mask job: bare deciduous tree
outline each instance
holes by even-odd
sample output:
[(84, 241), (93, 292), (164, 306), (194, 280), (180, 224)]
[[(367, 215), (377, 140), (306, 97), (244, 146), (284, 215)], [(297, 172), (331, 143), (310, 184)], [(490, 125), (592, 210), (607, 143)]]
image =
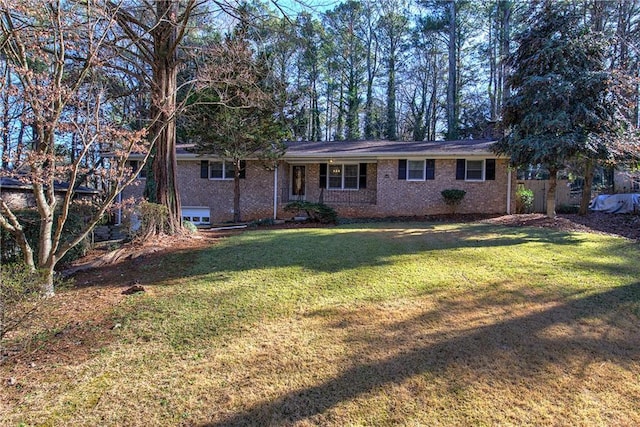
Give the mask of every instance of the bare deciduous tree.
[[(105, 91), (100, 75), (103, 63), (110, 60), (102, 56), (114, 17), (90, 1), (81, 3), (58, 0), (42, 4), (26, 0), (1, 1), (0, 5), (0, 50), (13, 84), (2, 86), (3, 96), (14, 102), (23, 104), (22, 114), (14, 118), (22, 128), (28, 128), (28, 136), (12, 130), (12, 126), (3, 128), (3, 136), (11, 141), (20, 138), (30, 139), (30, 145), (23, 154), (18, 151), (4, 153), (7, 167), (2, 170), (2, 175), (16, 179), (29, 186), (40, 218), (38, 249), (36, 254), (26, 238), (24, 224), (5, 199), (0, 199), (0, 226), (12, 233), (20, 247), (25, 264), (33, 271), (42, 271), (42, 292), (46, 297), (54, 294), (54, 268), (66, 253), (84, 239), (102, 217), (123, 187), (132, 182), (135, 176), (125, 165), (130, 152), (146, 152), (148, 147), (144, 143), (145, 131), (131, 131), (111, 118), (105, 104)], [(87, 174), (99, 176), (108, 184), (108, 190), (98, 200), (94, 200), (92, 212), (79, 232), (69, 235), (63, 233), (63, 228), (69, 216), (78, 186)], [(87, 170), (85, 159), (96, 147), (109, 149), (113, 154), (109, 168)], [(74, 137), (77, 150), (72, 161), (59, 154), (59, 149)], [(69, 186), (63, 197), (57, 196), (55, 189), (61, 182)]]

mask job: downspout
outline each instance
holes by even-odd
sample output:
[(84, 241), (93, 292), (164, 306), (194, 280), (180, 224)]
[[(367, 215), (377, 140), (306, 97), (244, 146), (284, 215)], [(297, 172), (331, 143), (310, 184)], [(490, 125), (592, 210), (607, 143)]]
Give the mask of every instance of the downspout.
[(122, 205), (122, 192), (119, 192), (117, 196), (117, 200), (118, 208), (116, 216), (116, 224), (114, 225), (121, 225), (122, 223), (122, 214), (123, 210)]
[(508, 166), (508, 171), (507, 192), (507, 207), (506, 212), (509, 216), (511, 213), (511, 199), (512, 179), (512, 170), (511, 166)]
[(278, 185), (278, 165), (276, 162), (274, 170), (274, 184), (273, 205), (273, 219), (276, 220), (277, 218), (277, 207)]

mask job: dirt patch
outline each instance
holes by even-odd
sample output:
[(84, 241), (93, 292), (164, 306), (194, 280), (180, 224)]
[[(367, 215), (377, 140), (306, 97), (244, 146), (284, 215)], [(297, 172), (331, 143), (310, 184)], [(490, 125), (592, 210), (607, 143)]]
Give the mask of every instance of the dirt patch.
[(117, 249), (99, 248), (64, 269), (63, 276), (71, 278), (72, 288), (59, 292), (39, 307), (36, 313), (16, 330), (8, 334), (4, 350), (7, 356), (7, 364), (12, 366), (13, 376), (24, 370), (40, 369), (45, 366), (63, 363), (71, 365), (81, 363), (112, 340), (112, 331), (119, 327), (112, 317), (113, 309), (129, 296), (121, 292), (141, 282), (147, 284), (163, 281), (166, 271), (162, 268), (149, 268), (149, 264), (161, 266), (167, 255), (193, 251), (208, 247), (219, 239), (235, 233), (230, 231), (212, 232), (206, 231), (194, 237), (161, 236), (145, 243), (131, 242)]

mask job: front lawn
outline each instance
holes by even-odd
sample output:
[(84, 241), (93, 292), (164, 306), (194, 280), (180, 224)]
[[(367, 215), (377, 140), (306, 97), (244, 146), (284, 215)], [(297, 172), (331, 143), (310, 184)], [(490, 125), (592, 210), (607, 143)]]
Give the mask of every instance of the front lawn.
[[(137, 277), (125, 277), (122, 282), (140, 281), (148, 292), (116, 299), (108, 311), (98, 310), (82, 323), (71, 329), (94, 338), (76, 341), (64, 334), (46, 333), (32, 352), (36, 359), (63, 338), (85, 351), (77, 358), (49, 356), (34, 362), (26, 353), (0, 368), (1, 379), (10, 378), (0, 389), (0, 425), (279, 425), (640, 425), (640, 248), (637, 242), (614, 237), (527, 227), (504, 227), (481, 223), (387, 223), (318, 228), (249, 231), (218, 240), (210, 246), (147, 259), (135, 265)], [(97, 292), (119, 295), (121, 288), (103, 285), (65, 292), (61, 299)]]

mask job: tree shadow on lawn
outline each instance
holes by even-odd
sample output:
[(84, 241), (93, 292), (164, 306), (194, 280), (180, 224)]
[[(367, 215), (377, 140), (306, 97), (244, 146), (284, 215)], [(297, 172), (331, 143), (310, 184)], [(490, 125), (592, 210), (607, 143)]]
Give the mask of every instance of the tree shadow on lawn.
[(568, 233), (534, 228), (523, 230), (510, 227), (499, 227), (482, 224), (465, 224), (446, 230), (434, 230), (430, 224), (395, 224), (384, 227), (377, 226), (366, 229), (350, 227), (346, 228), (316, 229), (250, 231), (214, 244), (208, 248), (189, 251), (175, 255), (152, 255), (134, 261), (141, 275), (137, 280), (142, 284), (152, 284), (160, 278), (168, 284), (174, 279), (182, 279), (186, 277), (274, 268), (299, 267), (305, 270), (323, 273), (332, 273), (366, 267), (376, 267), (390, 265), (393, 257), (411, 254), (427, 254), (434, 251), (473, 248), (511, 247), (533, 242), (566, 245), (576, 245), (582, 240)]
[(574, 268), (581, 269), (585, 271), (597, 271), (614, 276), (623, 275), (638, 275), (638, 253), (640, 249), (640, 244), (629, 241), (620, 239), (616, 243), (608, 245), (604, 251), (603, 249), (602, 257), (586, 259), (577, 259), (573, 260), (572, 265)]
[[(493, 379), (526, 383), (546, 380), (552, 382), (553, 378), (541, 378), (549, 365), (567, 363), (575, 357), (581, 358), (584, 366), (594, 362), (613, 362), (624, 367), (640, 361), (640, 334), (637, 327), (625, 328), (621, 334), (602, 334), (598, 337), (576, 333), (558, 337), (548, 333), (551, 328), (564, 326), (577, 327), (594, 318), (604, 321), (611, 330), (617, 328), (617, 312), (629, 304), (637, 304), (640, 300), (640, 282), (598, 293), (576, 298), (535, 313), (471, 328), (449, 337), (440, 337), (426, 344), (418, 340), (406, 350), (388, 358), (367, 363), (367, 351), (379, 351), (381, 346), (399, 346), (398, 340), (369, 337), (370, 343), (354, 356), (355, 365), (336, 377), (317, 385), (288, 393), (273, 401), (260, 404), (241, 412), (202, 426), (279, 425), (290, 425), (322, 414), (339, 404), (385, 387), (400, 383), (415, 376), (427, 374), (443, 377), (448, 369), (461, 366), (471, 369), (476, 376), (485, 378), (494, 375), (507, 375)], [(434, 316), (430, 311), (415, 318), (394, 325), (390, 328), (405, 332), (416, 324), (423, 324)], [(510, 367), (506, 374), (501, 369), (506, 363)], [(448, 310), (446, 304), (437, 310)]]
[(483, 224), (454, 224), (450, 229), (438, 230), (430, 223), (381, 224), (331, 228), (335, 233), (323, 228), (318, 229), (308, 228), (292, 230), (252, 230), (227, 238), (216, 240), (208, 247), (174, 251), (166, 250), (77, 273), (77, 286), (108, 286), (116, 283), (122, 286), (129, 286), (135, 283), (146, 285), (164, 283), (170, 285), (172, 280), (196, 276), (271, 268), (300, 267), (309, 271), (334, 273), (369, 266), (373, 267), (389, 265), (391, 257), (410, 254), (427, 254), (432, 251), (471, 248), (487, 248), (516, 246), (532, 242), (566, 245), (576, 245), (582, 240), (569, 233), (549, 229), (501, 227)]

